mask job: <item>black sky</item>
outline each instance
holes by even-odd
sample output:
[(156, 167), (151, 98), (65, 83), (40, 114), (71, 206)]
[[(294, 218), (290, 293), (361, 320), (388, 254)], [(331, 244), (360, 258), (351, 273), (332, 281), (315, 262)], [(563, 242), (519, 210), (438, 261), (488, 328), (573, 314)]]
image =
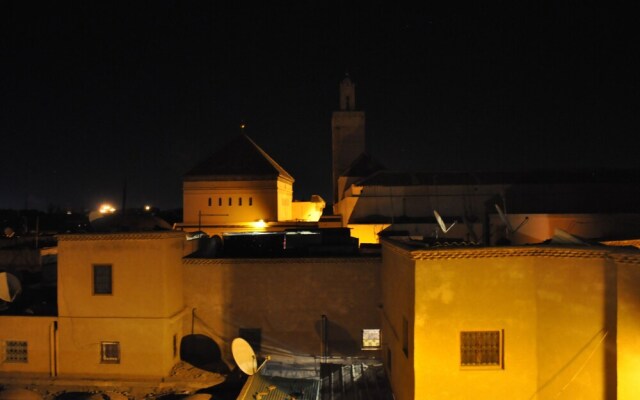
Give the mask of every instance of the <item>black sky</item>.
[(366, 111), (368, 151), (390, 168), (400, 170), (527, 170), (543, 168), (592, 168), (637, 167), (639, 86), (637, 25), (630, 11), (605, 2), (505, 1), (464, 3), (438, 2), (411, 6), (382, 1), (352, 2), (299, 1), (286, 4), (204, 1), (93, 2), (52, 2), (0, 1), (0, 134), (3, 152), (0, 173), (0, 208), (46, 208), (51, 205), (93, 210), (101, 200), (118, 203), (126, 180), (129, 206), (149, 203), (165, 209), (181, 206), (181, 176), (238, 132), (240, 121), (247, 123), (246, 132), (296, 178), (294, 197), (305, 200), (313, 193), (330, 200), (330, 117), (338, 102), (338, 83), (348, 70), (357, 85), (356, 105)]

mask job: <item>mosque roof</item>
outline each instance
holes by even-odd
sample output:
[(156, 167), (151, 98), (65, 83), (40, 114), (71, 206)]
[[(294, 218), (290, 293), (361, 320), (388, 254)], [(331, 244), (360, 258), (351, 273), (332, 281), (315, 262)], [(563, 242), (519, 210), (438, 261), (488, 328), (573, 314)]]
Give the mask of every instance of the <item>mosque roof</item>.
[(637, 182), (640, 177), (640, 170), (635, 169), (605, 170), (588, 170), (567, 170), (563, 171), (543, 170), (516, 172), (403, 172), (380, 170), (356, 183), (362, 186), (408, 186), (431, 185), (479, 185), (502, 184), (518, 184), (522, 185), (533, 184), (628, 184), (632, 182)]
[(386, 167), (380, 163), (367, 153), (361, 153), (352, 163), (340, 176), (361, 177), (368, 177), (374, 173), (382, 170), (386, 170)]
[(273, 179), (280, 177), (293, 182), (294, 178), (253, 141), (246, 134), (240, 134), (227, 143), (208, 158), (198, 164), (184, 175), (185, 180), (201, 180), (205, 179), (224, 180), (254, 180)]

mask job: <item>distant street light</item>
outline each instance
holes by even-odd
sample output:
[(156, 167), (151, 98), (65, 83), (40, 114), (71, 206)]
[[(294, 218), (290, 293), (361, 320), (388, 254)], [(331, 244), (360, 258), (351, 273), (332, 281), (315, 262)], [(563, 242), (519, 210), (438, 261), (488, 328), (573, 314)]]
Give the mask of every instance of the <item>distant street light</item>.
[(114, 213), (116, 210), (113, 206), (107, 203), (105, 203), (100, 206), (99, 211), (101, 214)]

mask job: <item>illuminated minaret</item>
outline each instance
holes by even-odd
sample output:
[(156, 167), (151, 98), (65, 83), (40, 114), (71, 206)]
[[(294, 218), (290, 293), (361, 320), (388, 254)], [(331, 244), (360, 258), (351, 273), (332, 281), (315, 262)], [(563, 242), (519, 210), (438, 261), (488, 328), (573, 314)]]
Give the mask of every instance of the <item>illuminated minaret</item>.
[(365, 152), (365, 115), (363, 111), (356, 111), (355, 104), (355, 85), (347, 74), (340, 84), (339, 111), (334, 111), (332, 117), (332, 170), (334, 203), (339, 201), (343, 195), (338, 192), (338, 179), (343, 172), (347, 169), (358, 156)]

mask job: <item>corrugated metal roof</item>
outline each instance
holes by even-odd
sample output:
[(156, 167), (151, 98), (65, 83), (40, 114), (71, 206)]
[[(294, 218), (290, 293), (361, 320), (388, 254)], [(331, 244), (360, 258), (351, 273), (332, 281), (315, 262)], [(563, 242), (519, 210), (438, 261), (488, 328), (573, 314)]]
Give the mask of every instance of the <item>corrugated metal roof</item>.
[(320, 392), (320, 380), (312, 379), (296, 379), (279, 377), (265, 376), (260, 374), (256, 374), (249, 377), (243, 389), (237, 399), (244, 400), (318, 400)]

